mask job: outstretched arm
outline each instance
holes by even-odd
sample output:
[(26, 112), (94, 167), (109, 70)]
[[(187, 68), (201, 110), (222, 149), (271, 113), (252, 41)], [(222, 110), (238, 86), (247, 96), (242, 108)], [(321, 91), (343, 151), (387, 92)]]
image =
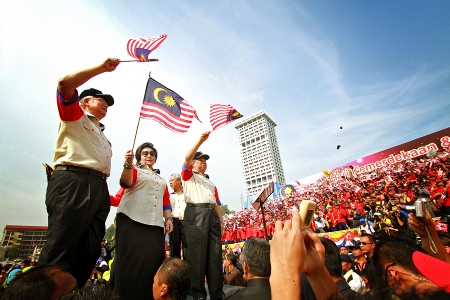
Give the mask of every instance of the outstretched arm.
[(58, 89), (63, 98), (70, 100), (74, 98), (76, 88), (82, 85), (90, 79), (102, 73), (114, 71), (119, 64), (120, 60), (116, 58), (107, 58), (104, 62), (98, 65), (82, 70), (76, 72), (65, 76), (61, 78), (58, 83)]
[(208, 132), (204, 132), (196, 142), (188, 151), (185, 157), (184, 165), (189, 169), (193, 163), (192, 161), (195, 154), (199, 148), (203, 143), (203, 142), (207, 140), (211, 132), (212, 131), (206, 131)]

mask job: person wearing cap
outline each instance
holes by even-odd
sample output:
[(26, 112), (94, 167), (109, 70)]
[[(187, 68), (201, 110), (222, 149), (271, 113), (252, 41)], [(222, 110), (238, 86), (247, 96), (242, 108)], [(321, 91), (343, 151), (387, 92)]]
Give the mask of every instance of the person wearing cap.
[(210, 300), (222, 299), (223, 294), (222, 255), (221, 237), (224, 229), (220, 207), (221, 203), (215, 185), (206, 177), (205, 172), (207, 168), (207, 160), (211, 157), (197, 150), (208, 139), (210, 132), (202, 133), (200, 137), (187, 152), (182, 169), (181, 174), (183, 182), (186, 205), (184, 216), (185, 233), (189, 249), (189, 261), (191, 277), (191, 293), (194, 300), (201, 299), (206, 299), (205, 274), (209, 290)]
[[(111, 277), (114, 288), (121, 295), (122, 299), (152, 299), (152, 286), (154, 277), (165, 258), (165, 237), (164, 226), (169, 235), (173, 229), (170, 196), (167, 183), (159, 174), (159, 170), (153, 168), (158, 158), (158, 152), (152, 143), (146, 142), (137, 147), (134, 155), (132, 150), (126, 151), (122, 174), (120, 180), (120, 185), (125, 190), (118, 206), (116, 219), (115, 256)], [(134, 156), (136, 159), (136, 165), (132, 165)]]
[(372, 226), (371, 226), (367, 223), (365, 218), (362, 218), (358, 221), (360, 221), (360, 225), (359, 228), (361, 232), (361, 234), (363, 233), (367, 233), (371, 234), (375, 233), (375, 231)]
[(48, 215), (48, 222), (47, 241), (42, 250), (39, 260), (39, 265), (62, 263), (68, 263), (69, 271), (76, 279), (79, 287), (84, 286), (95, 264), (101, 249), (101, 242), (105, 233), (105, 222), (110, 209), (109, 193), (106, 179), (110, 174), (112, 153), (110, 144), (103, 131), (105, 127), (100, 122), (106, 115), (109, 107), (115, 103), (113, 97), (93, 88), (86, 90), (79, 94), (77, 88), (92, 78), (102, 73), (114, 71), (120, 62), (118, 58), (109, 58), (100, 64), (65, 76), (59, 80), (56, 95), (56, 101), (60, 118), (59, 128), (55, 148), (54, 166), (55, 170), (48, 183), (46, 198), (46, 204)]
[(353, 264), (353, 262), (350, 256), (346, 254), (340, 254), (342, 268), (343, 276), (346, 281), (352, 290), (359, 294), (363, 294), (364, 293), (366, 289), (364, 281), (352, 268)]
[(353, 263), (352, 267), (353, 271), (360, 275), (362, 274), (366, 266), (366, 260), (365, 256), (361, 250), (359, 241), (356, 241), (354, 246), (349, 246), (350, 251), (351, 251), (354, 258), (353, 259)]

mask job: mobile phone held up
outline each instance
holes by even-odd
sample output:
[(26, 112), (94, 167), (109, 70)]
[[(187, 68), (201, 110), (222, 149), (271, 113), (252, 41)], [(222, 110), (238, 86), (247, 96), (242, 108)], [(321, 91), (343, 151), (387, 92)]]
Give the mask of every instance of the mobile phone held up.
[(302, 200), (300, 204), (299, 210), (299, 214), (302, 221), (302, 225), (301, 230), (309, 230), (311, 222), (313, 221), (315, 208), (316, 208), (316, 204), (314, 201), (308, 200)]

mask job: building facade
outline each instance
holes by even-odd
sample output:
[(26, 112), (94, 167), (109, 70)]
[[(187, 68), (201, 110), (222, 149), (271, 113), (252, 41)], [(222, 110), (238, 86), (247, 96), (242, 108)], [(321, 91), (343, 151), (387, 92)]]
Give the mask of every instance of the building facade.
[(276, 124), (270, 116), (263, 111), (259, 112), (237, 123), (235, 126), (239, 133), (239, 141), (241, 149), (241, 158), (246, 188), (249, 196), (258, 196), (259, 192), (273, 181), (281, 185), (285, 184), (285, 178), (275, 131)]
[(18, 257), (24, 259), (34, 255), (33, 254), (35, 248), (39, 249), (42, 248), (46, 241), (47, 226), (31, 226), (11, 225), (7, 225), (4, 229), (1, 244), (5, 249), (11, 246), (19, 246), (19, 252)]

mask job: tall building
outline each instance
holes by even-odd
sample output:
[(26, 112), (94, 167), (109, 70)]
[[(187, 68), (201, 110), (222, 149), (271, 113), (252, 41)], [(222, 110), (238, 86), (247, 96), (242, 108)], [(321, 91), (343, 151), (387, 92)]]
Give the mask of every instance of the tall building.
[(276, 124), (270, 116), (263, 111), (259, 112), (237, 123), (235, 126), (239, 133), (239, 140), (241, 148), (241, 158), (246, 187), (248, 192), (249, 196), (255, 196), (272, 181), (277, 182), (281, 185), (285, 183), (285, 179), (280, 154), (276, 137), (275, 128)]
[(19, 246), (19, 251), (18, 256), (21, 258), (26, 258), (29, 256), (33, 255), (35, 247), (42, 248), (46, 241), (47, 226), (32, 226), (10, 225), (6, 225), (3, 232), (3, 237), (0, 245), (6, 248), (10, 246)]

